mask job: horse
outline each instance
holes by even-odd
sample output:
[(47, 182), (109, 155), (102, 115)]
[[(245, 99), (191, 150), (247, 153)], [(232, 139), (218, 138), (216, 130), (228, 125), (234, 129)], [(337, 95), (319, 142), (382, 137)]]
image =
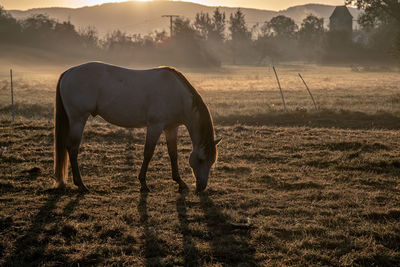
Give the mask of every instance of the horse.
[(68, 155), (71, 165), (74, 184), (83, 191), (88, 191), (82, 180), (78, 162), (78, 152), (86, 122), (90, 115), (94, 117), (99, 116), (109, 123), (122, 127), (131, 128), (140, 128), (147, 127), (143, 160), (138, 177), (141, 187), (141, 192), (150, 192), (146, 180), (146, 173), (156, 145), (160, 135), (164, 132), (171, 164), (172, 178), (179, 186), (179, 192), (187, 191), (188, 187), (181, 178), (178, 170), (177, 141), (178, 127), (183, 124), (188, 130), (192, 143), (192, 151), (190, 155), (189, 162), (196, 180), (196, 191), (200, 192), (205, 190), (207, 186), (210, 170), (217, 158), (217, 145), (222, 139), (215, 140), (213, 122), (208, 108), (197, 91), (181, 72), (171, 67), (162, 67), (145, 70), (134, 70), (98, 62), (91, 62), (73, 67), (61, 74), (57, 84), (54, 117), (54, 154), (55, 188), (65, 188), (68, 175)]

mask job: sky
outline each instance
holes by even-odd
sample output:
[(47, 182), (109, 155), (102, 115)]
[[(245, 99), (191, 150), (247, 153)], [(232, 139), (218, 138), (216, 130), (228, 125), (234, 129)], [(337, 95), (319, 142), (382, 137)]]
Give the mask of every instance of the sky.
[[(194, 0), (192, 1), (188, 0), (188, 1), (206, 5), (215, 6), (245, 7), (272, 10), (281, 10), (292, 6), (310, 3), (315, 3), (331, 5), (343, 5), (345, 0), (218, 0)], [(0, 0), (0, 6), (3, 6), (7, 10), (14, 9), (27, 10), (25, 9), (44, 7), (54, 7), (58, 6), (63, 7), (72, 7), (74, 8), (83, 6), (87, 6), (105, 3), (106, 2), (124, 2), (121, 0)], [(162, 0), (137, 0), (140, 1), (164, 1)]]

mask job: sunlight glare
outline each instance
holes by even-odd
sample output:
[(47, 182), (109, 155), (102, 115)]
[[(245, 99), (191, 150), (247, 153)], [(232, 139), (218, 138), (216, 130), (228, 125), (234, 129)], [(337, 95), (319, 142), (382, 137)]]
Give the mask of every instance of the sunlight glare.
[[(105, 3), (114, 2), (127, 2), (127, 0), (82, 0), (78, 2), (80, 2), (80, 5), (85, 5), (89, 6), (94, 5), (100, 5)], [(144, 2), (151, 1), (153, 0), (135, 0), (133, 1)]]

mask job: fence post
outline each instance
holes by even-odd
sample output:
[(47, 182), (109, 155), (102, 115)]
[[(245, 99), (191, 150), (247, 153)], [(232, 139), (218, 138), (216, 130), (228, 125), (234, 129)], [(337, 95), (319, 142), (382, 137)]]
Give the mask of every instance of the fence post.
[(275, 75), (278, 85), (278, 86), (280, 90), (281, 95), (283, 104), (284, 106), (284, 111), (287, 112), (286, 106), (283, 93), (280, 83), (277, 73), (274, 66), (273, 67), (273, 68)]
[(11, 102), (12, 116), (12, 120), (14, 123), (15, 119), (15, 115), (14, 102), (14, 98), (13, 81), (13, 76), (12, 69), (10, 69), (10, 74), (11, 90)]
[(318, 110), (316, 103), (310, 90), (305, 81), (301, 75), (302, 74), (298, 73), (299, 76), (303, 82), (313, 102), (316, 110)]

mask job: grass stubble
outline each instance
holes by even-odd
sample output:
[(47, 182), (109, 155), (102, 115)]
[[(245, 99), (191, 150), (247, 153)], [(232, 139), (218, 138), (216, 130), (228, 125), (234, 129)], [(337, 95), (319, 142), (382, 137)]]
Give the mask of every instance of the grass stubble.
[[(150, 194), (140, 194), (137, 175), (142, 159), (144, 136), (144, 130), (129, 130), (116, 127), (97, 119), (91, 119), (86, 127), (80, 151), (80, 163), (84, 181), (92, 192), (83, 195), (70, 184), (65, 191), (52, 190), (53, 162), (53, 127), (49, 107), (53, 93), (50, 89), (41, 90), (25, 103), (21, 103), (18, 121), (13, 123), (5, 119), (7, 105), (1, 105), (0, 142), (2, 149), (0, 160), (0, 265), (9, 266), (41, 265), (46, 266), (71, 265), (232, 266), (314, 265), (397, 266), (400, 262), (400, 149), (396, 110), (386, 110), (390, 117), (367, 105), (372, 98), (365, 102), (360, 101), (359, 107), (349, 106), (347, 110), (314, 112), (294, 109), (288, 115), (271, 110), (264, 114), (251, 110), (261, 98), (255, 92), (242, 92), (242, 116), (232, 118), (228, 107), (236, 105), (230, 93), (208, 91), (202, 88), (216, 120), (216, 134), (224, 139), (219, 148), (219, 159), (212, 172), (208, 189), (204, 194), (194, 194), (194, 181), (188, 163), (191, 144), (185, 129), (180, 128), (179, 157), (182, 177), (191, 188), (191, 192), (181, 195), (171, 178), (169, 160), (164, 138), (160, 139), (148, 172), (148, 183), (152, 191)], [(384, 79), (389, 89), (379, 91), (376, 102), (395, 96), (395, 86)], [(227, 111), (221, 113), (216, 107), (222, 103), (223, 94), (227, 95)], [(203, 85), (213, 79), (211, 74), (193, 73), (194, 79), (207, 75)], [(347, 94), (355, 96), (362, 93), (353, 88)], [(39, 110), (35, 116), (23, 108), (33, 106), (32, 111)], [(236, 75), (226, 80), (235, 81)], [(243, 74), (242, 79), (251, 79)]]

